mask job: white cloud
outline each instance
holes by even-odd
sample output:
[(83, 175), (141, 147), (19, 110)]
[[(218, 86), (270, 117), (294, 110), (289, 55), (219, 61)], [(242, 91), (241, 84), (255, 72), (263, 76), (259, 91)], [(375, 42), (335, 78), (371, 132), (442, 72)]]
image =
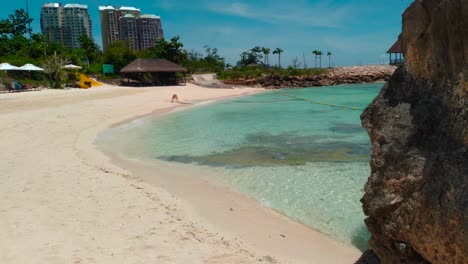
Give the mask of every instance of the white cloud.
[(249, 6), (246, 4), (235, 2), (230, 5), (228, 11), (229, 9), (230, 13), (235, 14), (241, 16), (250, 16)]
[(223, 2), (211, 3), (206, 6), (208, 10), (213, 12), (246, 18), (258, 20), (269, 23), (276, 23), (285, 22), (314, 27), (337, 28), (342, 26), (344, 21), (353, 13), (351, 12), (352, 6), (342, 5), (338, 7), (323, 3), (313, 5), (303, 2), (296, 3), (293, 5), (288, 5), (283, 2), (270, 1), (268, 5), (262, 5), (248, 4), (241, 2), (227, 3)]

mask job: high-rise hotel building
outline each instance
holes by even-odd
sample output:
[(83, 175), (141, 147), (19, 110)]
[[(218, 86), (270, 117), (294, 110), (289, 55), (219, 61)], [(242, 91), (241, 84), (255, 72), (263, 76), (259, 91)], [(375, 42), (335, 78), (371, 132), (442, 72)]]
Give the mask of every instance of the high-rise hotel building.
[(138, 17), (135, 16), (131, 14), (127, 14), (120, 18), (119, 23), (119, 40), (121, 40), (125, 42), (128, 47), (134, 51), (139, 51), (140, 49), (140, 41), (138, 27)]
[(111, 44), (117, 41), (122, 41), (131, 49), (135, 51), (139, 51), (150, 47), (154, 47), (157, 39), (163, 38), (163, 32), (160, 17), (153, 15), (140, 15), (140, 9), (132, 7), (123, 6), (119, 8), (115, 8), (112, 6), (100, 6), (99, 8), (101, 20), (101, 28), (104, 50)]
[(46, 37), (49, 42), (58, 43), (56, 44), (64, 45), (63, 38), (63, 33), (62, 29), (64, 22), (63, 9), (61, 4), (55, 3), (47, 3), (42, 6), (41, 13), (40, 22), (42, 33)]
[(111, 44), (115, 42), (120, 40), (120, 19), (128, 14), (134, 17), (140, 17), (140, 10), (136, 8), (132, 7), (127, 7), (123, 6), (119, 8), (115, 8), (112, 6), (99, 6), (101, 24), (101, 28), (103, 45), (104, 50)]
[(92, 23), (90, 17), (88, 13), (88, 5), (70, 4), (64, 5), (64, 28), (63, 32), (64, 38), (64, 43), (66, 47), (73, 48), (78, 48), (81, 46), (79, 40), (79, 36), (85, 35), (90, 38), (92, 38)]
[(51, 42), (63, 45), (70, 49), (76, 48), (80, 47), (79, 37), (85, 35), (92, 38), (92, 23), (88, 11), (87, 5), (71, 4), (67, 4), (64, 6), (58, 3), (47, 3), (42, 6), (41, 15), (41, 29), (43, 34), (45, 35), (49, 42)]
[(163, 38), (163, 33), (162, 29), (161, 20), (159, 16), (151, 15), (142, 15), (138, 20), (137, 24), (138, 24), (139, 41), (140, 45), (140, 50), (146, 49), (152, 47), (154, 47), (157, 40)]

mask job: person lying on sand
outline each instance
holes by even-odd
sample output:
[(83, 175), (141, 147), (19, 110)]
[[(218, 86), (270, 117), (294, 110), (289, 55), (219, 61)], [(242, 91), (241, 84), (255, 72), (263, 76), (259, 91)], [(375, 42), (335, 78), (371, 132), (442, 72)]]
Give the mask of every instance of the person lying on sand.
[(179, 100), (177, 94), (173, 94), (171, 101), (171, 103), (175, 103), (173, 102), (179, 103)]

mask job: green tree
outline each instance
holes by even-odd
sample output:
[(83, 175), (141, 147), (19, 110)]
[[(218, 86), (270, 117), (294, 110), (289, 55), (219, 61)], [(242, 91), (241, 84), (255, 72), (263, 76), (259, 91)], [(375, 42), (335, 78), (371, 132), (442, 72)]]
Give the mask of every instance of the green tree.
[(221, 70), (224, 69), (225, 59), (218, 54), (218, 49), (216, 48), (210, 48), (209, 46), (205, 46), (206, 57), (201, 60), (207, 66), (205, 67), (209, 69), (216, 72)]
[(259, 46), (257, 46), (247, 51), (241, 53), (241, 60), (239, 63), (240, 65), (259, 64), (261, 60), (264, 57), (260, 54), (262, 53), (262, 48)]
[(315, 55), (315, 68), (317, 68), (318, 55), (319, 51), (320, 50), (315, 50), (311, 53)]
[(117, 41), (108, 46), (103, 55), (103, 62), (107, 64), (113, 64), (116, 71), (118, 72), (119, 71), (128, 64), (137, 58), (136, 54), (126, 46), (126, 44), (122, 41)]
[(47, 55), (47, 48), (48, 46), (47, 41), (45, 35), (41, 34), (32, 34), (32, 42), (29, 53), (33, 58), (38, 59), (45, 59)]
[(174, 36), (169, 42), (164, 39), (159, 39), (156, 43), (155, 47), (150, 48), (142, 52), (140, 56), (144, 58), (163, 58), (178, 64), (182, 65), (186, 65), (188, 58), (188, 53), (183, 49), (183, 45), (180, 40), (180, 36)]
[(200, 52), (193, 49), (189, 52), (188, 53), (188, 59), (191, 61), (198, 61), (202, 59), (203, 59), (203, 54)]
[(332, 52), (328, 51), (327, 54), (329, 61), (329, 68), (331, 68), (331, 60)]
[(23, 9), (18, 9), (20, 10), (15, 10), (13, 14), (9, 15), (9, 18), (0, 20), (0, 57), (4, 58), (7, 57), (17, 59), (19, 59), (15, 57), (22, 56), (29, 57), (29, 53), (25, 50), (28, 48), (29, 42), (27, 38), (23, 35), (30, 32), (28, 28), (28, 23), (32, 21), (27, 14)]
[(47, 57), (47, 58), (42, 65), (46, 74), (48, 75), (50, 83), (51, 88), (61, 88), (62, 86), (62, 68), (70, 62), (67, 58), (61, 55), (55, 53), (52, 55)]
[(269, 65), (269, 55), (271, 50), (270, 48), (262, 47), (262, 51), (264, 55), (264, 63), (265, 65)]
[(323, 52), (319, 50), (318, 49), (317, 55), (319, 59), (319, 68), (323, 68), (322, 67), (321, 65)]
[(12, 23), (8, 20), (7, 19), (4, 19), (0, 20), (0, 33), (1, 35), (6, 34), (12, 34), (14, 31)]
[(263, 51), (262, 47), (258, 46), (257, 46), (251, 49), (251, 53), (253, 54), (256, 59), (256, 60), (255, 64), (256, 63), (258, 64), (260, 62), (263, 57), (262, 53)]
[(281, 68), (281, 55), (284, 51), (280, 48), (276, 48), (273, 52), (273, 54), (278, 54), (278, 67)]
[(84, 54), (86, 58), (90, 64), (95, 62), (95, 61), (99, 59), (100, 55), (100, 50), (98, 46), (94, 41), (94, 40), (89, 37), (86, 35), (81, 35), (78, 39), (80, 43), (81, 48), (84, 52)]
[(222, 71), (224, 69), (225, 59), (218, 54), (218, 48), (212, 48), (205, 44), (204, 48), (206, 56), (200, 52), (193, 50), (188, 53), (188, 60), (185, 66), (189, 72), (193, 73), (197, 72), (198, 73), (210, 73)]
[(1, 34), (24, 35), (32, 32), (28, 25), (33, 21), (24, 9), (18, 9), (14, 11), (14, 14), (10, 14), (8, 19), (4, 19), (0, 20), (0, 34)]

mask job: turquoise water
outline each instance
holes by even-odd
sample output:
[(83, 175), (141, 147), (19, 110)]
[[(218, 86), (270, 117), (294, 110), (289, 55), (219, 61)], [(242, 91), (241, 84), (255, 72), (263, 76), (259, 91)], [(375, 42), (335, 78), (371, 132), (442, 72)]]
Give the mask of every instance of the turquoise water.
[[(233, 188), (254, 198), (264, 205), (275, 209), (338, 240), (352, 244), (362, 249), (366, 247), (368, 236), (363, 223), (364, 217), (359, 199), (363, 196), (363, 187), (370, 172), (369, 165), (370, 142), (365, 131), (360, 125), (360, 111), (355, 111), (314, 104), (269, 92), (252, 96), (242, 97), (174, 113), (161, 117), (156, 120), (147, 120), (144, 125), (125, 132), (125, 141), (131, 140), (132, 144), (125, 154), (133, 158), (143, 157), (183, 163), (190, 163), (205, 167), (217, 173), (222, 181)], [(380, 91), (382, 84), (371, 84), (288, 90), (282, 92), (323, 102), (365, 108)]]

